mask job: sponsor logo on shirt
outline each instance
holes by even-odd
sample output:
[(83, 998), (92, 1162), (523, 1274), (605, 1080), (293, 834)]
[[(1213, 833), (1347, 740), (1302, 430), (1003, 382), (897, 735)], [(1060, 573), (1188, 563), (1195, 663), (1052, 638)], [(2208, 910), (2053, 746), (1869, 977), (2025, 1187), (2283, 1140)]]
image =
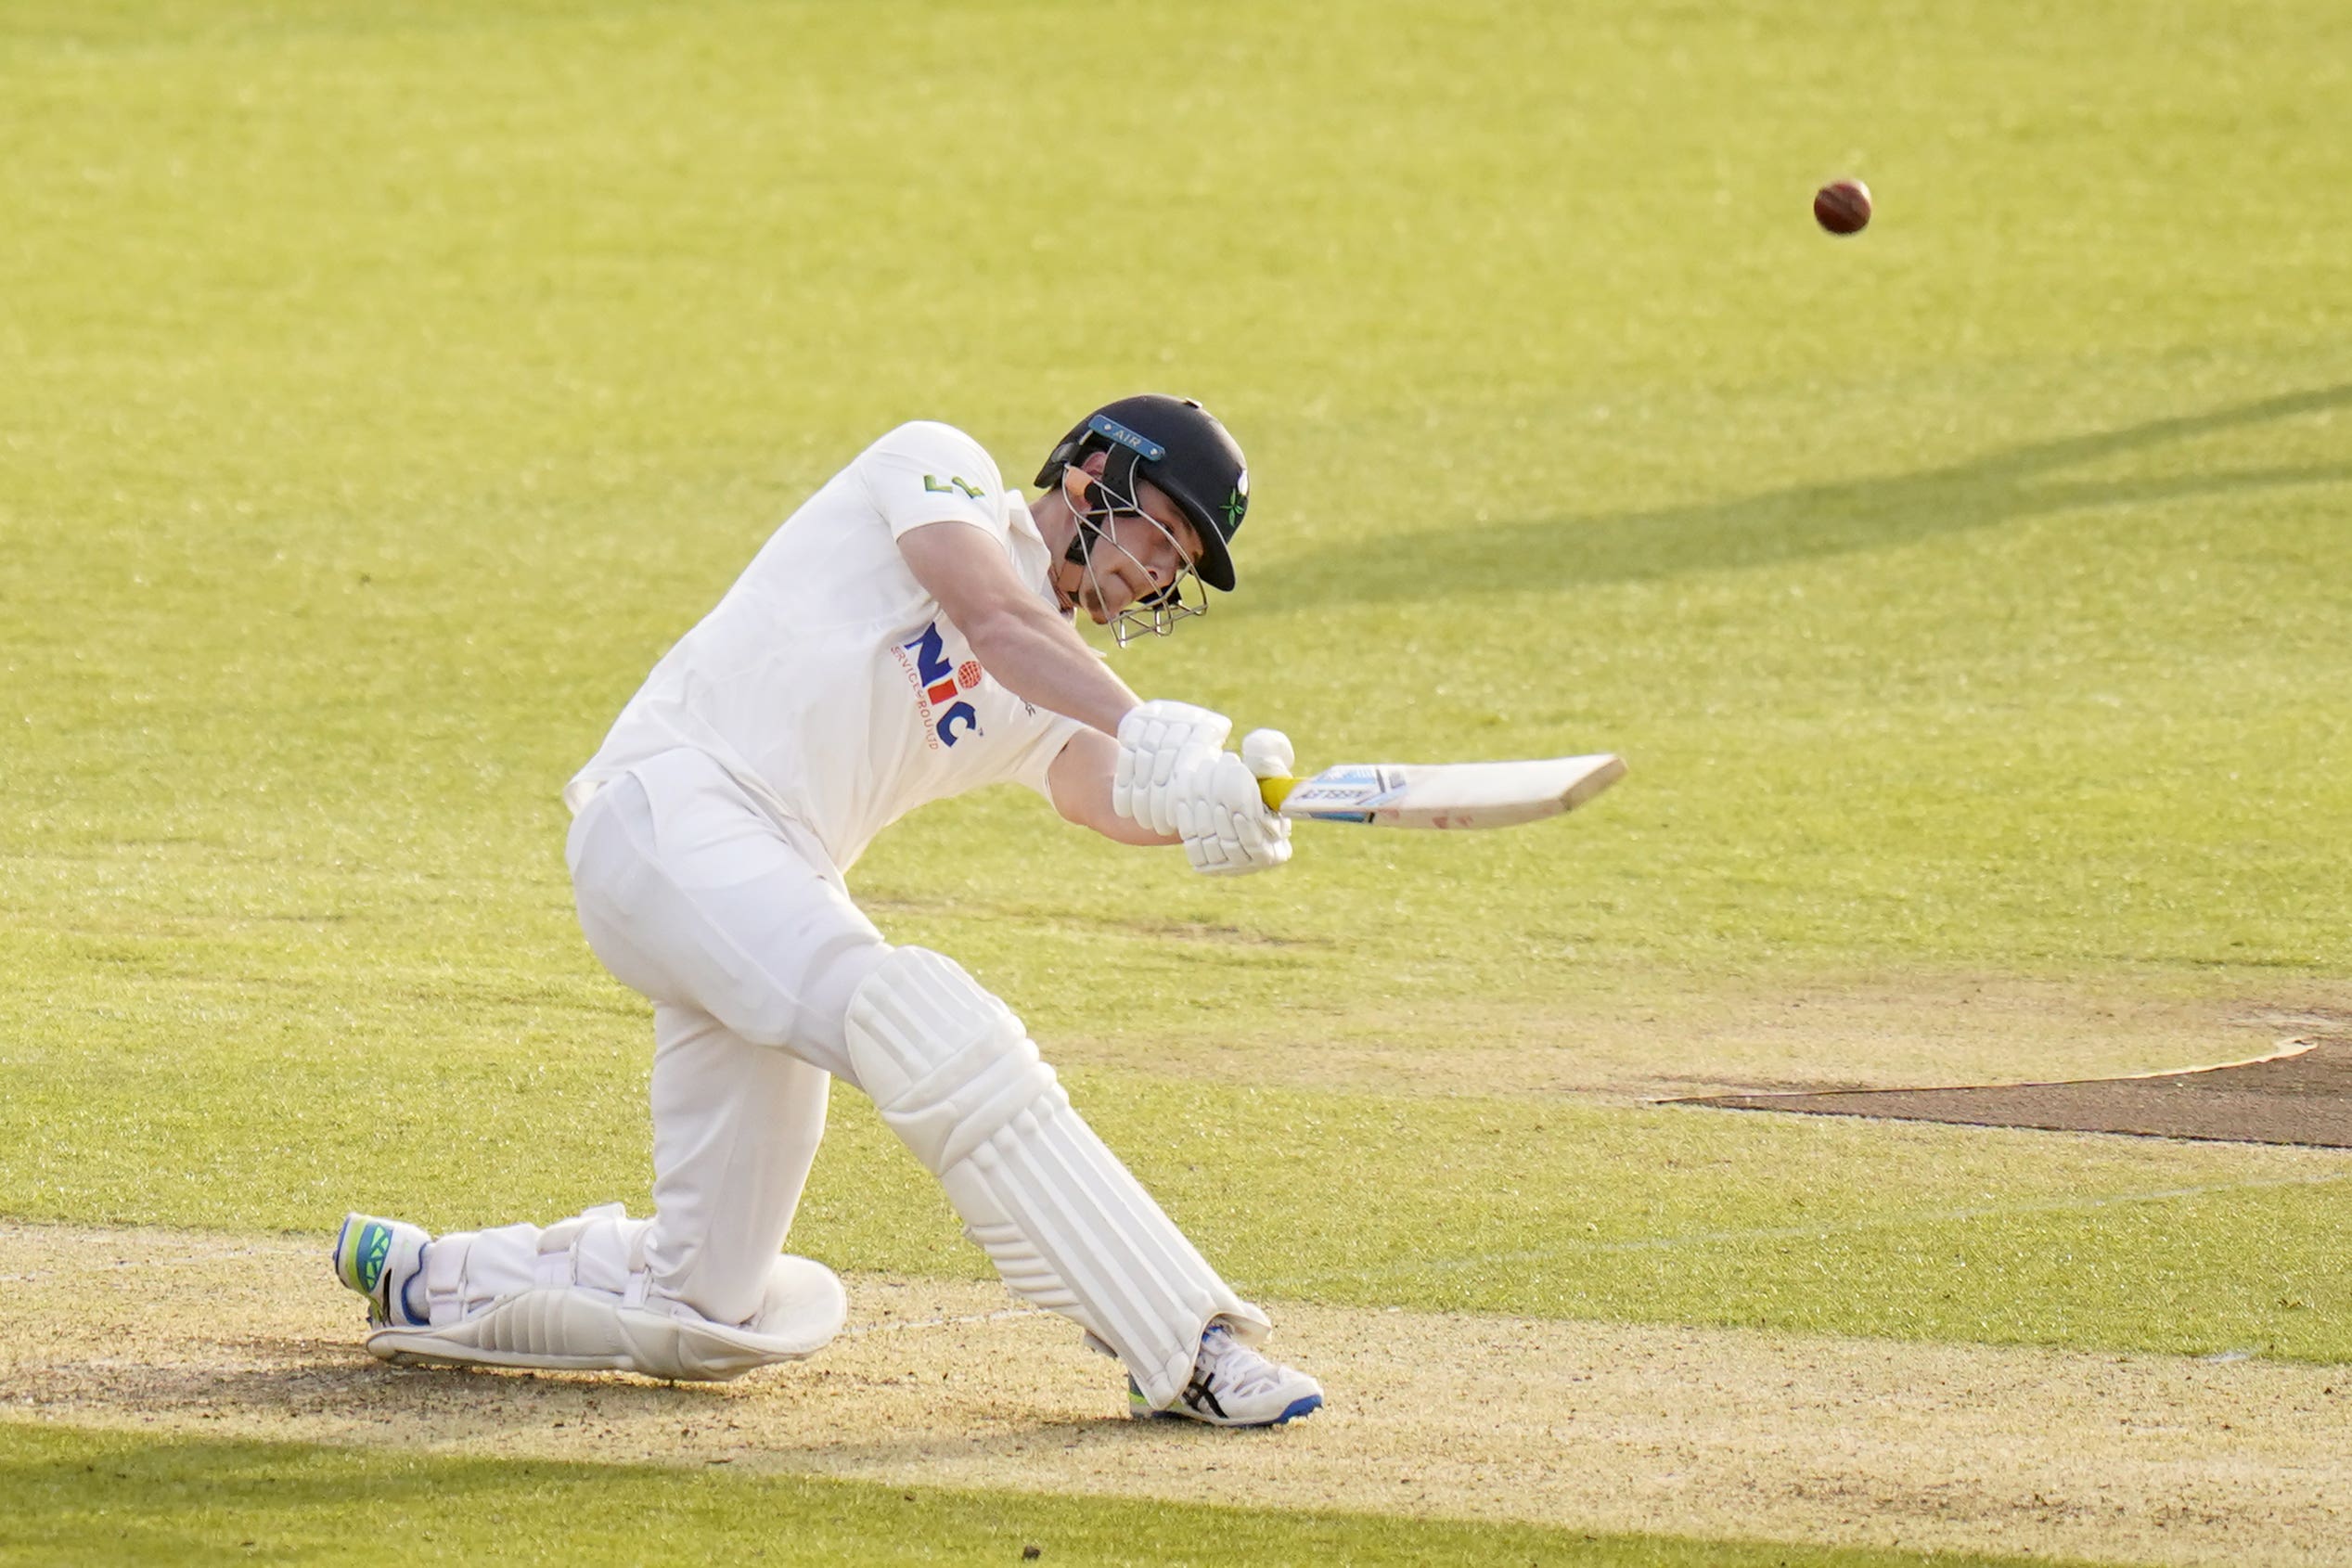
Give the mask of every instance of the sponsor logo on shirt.
[(934, 750), (953, 746), (966, 735), (981, 735), (978, 712), (961, 694), (975, 689), (985, 676), (978, 661), (967, 658), (958, 664), (950, 661), (936, 620), (918, 636), (893, 650), (915, 693), (928, 745)]

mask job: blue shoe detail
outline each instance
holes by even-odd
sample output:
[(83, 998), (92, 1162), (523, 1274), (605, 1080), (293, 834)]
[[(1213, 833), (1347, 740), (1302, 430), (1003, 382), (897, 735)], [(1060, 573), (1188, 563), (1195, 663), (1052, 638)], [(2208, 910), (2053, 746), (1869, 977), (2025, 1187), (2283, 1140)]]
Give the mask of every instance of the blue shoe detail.
[(419, 1251), (416, 1266), (402, 1285), (398, 1303), (399, 1316), (412, 1325), (424, 1325), (430, 1321), (429, 1311), (418, 1311), (408, 1293), (424, 1277), (424, 1261), (432, 1244), (429, 1242)]
[[(339, 1281), (368, 1301), (371, 1322), (425, 1322), (426, 1315), (415, 1311), (410, 1292), (421, 1268), (422, 1250), (431, 1240), (418, 1227), (356, 1213), (347, 1215), (334, 1242), (331, 1261)], [(402, 1265), (402, 1274), (394, 1275), (394, 1264)]]
[(389, 1226), (368, 1216), (353, 1214), (345, 1217), (332, 1250), (332, 1261), (339, 1278), (348, 1288), (363, 1295), (374, 1295), (388, 1260), (393, 1238)]
[(361, 1227), (354, 1260), (354, 1271), (363, 1292), (373, 1294), (380, 1283), (392, 1244), (392, 1234), (389, 1227), (371, 1220)]
[(1320, 1393), (1304, 1396), (1294, 1401), (1268, 1424), (1278, 1426), (1308, 1414), (1320, 1407), (1325, 1403)]
[[(1230, 1430), (1251, 1430), (1277, 1427), (1311, 1414), (1324, 1405), (1324, 1397), (1319, 1392), (1295, 1399), (1279, 1414), (1263, 1421), (1219, 1423)], [(1139, 1388), (1131, 1376), (1128, 1380), (1129, 1415), (1133, 1420), (1188, 1419), (1182, 1411), (1175, 1408), (1153, 1408), (1147, 1404)]]

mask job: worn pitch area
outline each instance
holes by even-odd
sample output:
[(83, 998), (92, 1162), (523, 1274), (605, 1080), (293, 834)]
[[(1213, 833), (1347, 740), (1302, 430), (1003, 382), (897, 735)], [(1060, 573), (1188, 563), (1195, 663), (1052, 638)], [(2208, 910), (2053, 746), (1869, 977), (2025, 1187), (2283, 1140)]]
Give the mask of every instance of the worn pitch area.
[(716, 1387), (660, 1385), (635, 1379), (397, 1370), (359, 1349), (360, 1307), (330, 1281), (321, 1240), (0, 1225), (0, 1418), (554, 1459), (708, 1465), (918, 1484), (1486, 1518), (1706, 1536), (2029, 1551), (2139, 1563), (2352, 1562), (2352, 1369), (1288, 1305), (1278, 1309), (1280, 1351), (1323, 1379), (1332, 1399), (1325, 1412), (1277, 1433), (1233, 1433), (1124, 1419), (1121, 1379), (1060, 1319), (1017, 1307), (993, 1284), (851, 1278), (852, 1328), (819, 1357)]
[(2248, 1061), (2177, 1073), (2067, 1082), (1898, 1089), (1861, 1089), (1711, 1096), (1671, 1102), (1724, 1108), (1857, 1116), (2023, 1128), (2118, 1133), (2209, 1140), (2352, 1148), (2352, 1035), (2298, 1040), (2278, 1054)]

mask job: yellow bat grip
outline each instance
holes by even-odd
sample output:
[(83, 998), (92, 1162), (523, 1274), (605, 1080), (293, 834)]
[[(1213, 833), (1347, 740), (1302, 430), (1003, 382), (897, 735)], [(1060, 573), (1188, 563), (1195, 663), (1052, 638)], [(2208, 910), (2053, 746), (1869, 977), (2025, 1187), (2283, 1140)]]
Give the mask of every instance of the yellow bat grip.
[(1294, 777), (1278, 776), (1259, 779), (1261, 797), (1269, 812), (1279, 812), (1285, 801), (1301, 781)]

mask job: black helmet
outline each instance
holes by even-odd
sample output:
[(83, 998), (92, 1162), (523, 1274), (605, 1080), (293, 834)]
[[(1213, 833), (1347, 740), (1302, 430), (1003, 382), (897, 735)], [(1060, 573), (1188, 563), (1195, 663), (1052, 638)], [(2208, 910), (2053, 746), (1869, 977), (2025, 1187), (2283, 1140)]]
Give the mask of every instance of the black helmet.
[(1195, 401), (1161, 394), (1141, 394), (1105, 405), (1072, 430), (1052, 452), (1035, 482), (1040, 488), (1059, 485), (1065, 469), (1098, 449), (1111, 454), (1102, 480), (1112, 494), (1133, 498), (1137, 478), (1148, 480), (1174, 499), (1192, 523), (1203, 547), (1197, 570), (1204, 583), (1228, 592), (1236, 585), (1228, 543), (1242, 522), (1248, 505), (1248, 471), (1243, 453), (1223, 424)]

